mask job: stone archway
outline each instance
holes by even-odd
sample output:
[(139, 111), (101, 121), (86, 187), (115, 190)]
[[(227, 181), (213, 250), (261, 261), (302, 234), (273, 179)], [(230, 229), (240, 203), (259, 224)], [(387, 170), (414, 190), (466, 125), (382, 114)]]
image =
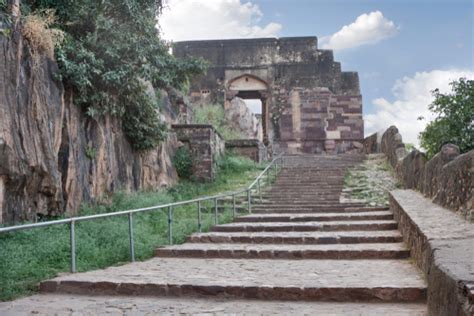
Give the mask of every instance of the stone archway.
[(253, 75), (248, 74), (244, 74), (229, 80), (225, 93), (226, 97), (226, 100), (231, 101), (233, 98), (238, 97), (244, 99), (257, 99), (261, 100), (262, 106), (261, 117), (263, 137), (263, 141), (265, 145), (269, 145), (269, 133), (268, 129), (269, 123), (269, 93), (268, 84), (263, 80)]

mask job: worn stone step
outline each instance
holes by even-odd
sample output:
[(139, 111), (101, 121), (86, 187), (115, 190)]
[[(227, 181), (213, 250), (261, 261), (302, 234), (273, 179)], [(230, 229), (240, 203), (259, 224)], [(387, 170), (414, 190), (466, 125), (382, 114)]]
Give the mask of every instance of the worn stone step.
[(251, 233), (245, 232), (219, 232), (199, 233), (193, 234), (187, 238), (187, 242), (208, 243), (246, 243), (269, 244), (342, 244), (365, 243), (385, 243), (402, 242), (402, 235), (396, 230), (388, 230), (386, 231), (369, 231), (325, 232), (286, 232), (283, 234), (279, 232), (255, 232)]
[(72, 295), (62, 294), (38, 294), (13, 301), (0, 303), (0, 315), (70, 315), (163, 315), (310, 315), (329, 315), (333, 316), (368, 315), (426, 316), (427, 310), (425, 303), (412, 303), (342, 302), (286, 302), (214, 298), (210, 297), (200, 298), (187, 297), (183, 298), (173, 297), (162, 297), (158, 299), (150, 299), (150, 297), (123, 296)]
[(392, 220), (379, 220), (375, 221), (342, 221), (320, 222), (305, 222), (297, 223), (299, 222), (292, 223), (284, 222), (256, 223), (233, 223), (215, 226), (211, 228), (211, 231), (216, 232), (277, 232), (300, 231), (364, 231), (387, 230), (392, 230), (397, 228), (397, 223)]
[(50, 292), (93, 295), (176, 296), (200, 296), (229, 297), (270, 300), (374, 301), (397, 302), (407, 302), (424, 301), (426, 297), (426, 287), (422, 277), (415, 267), (405, 260), (272, 260), (270, 265), (268, 260), (240, 259), (154, 258), (144, 262), (137, 262), (121, 266), (88, 272), (65, 275), (40, 283), (40, 292)]
[(253, 259), (407, 259), (410, 255), (409, 250), (401, 243), (380, 243), (346, 244), (300, 245), (280, 245), (278, 246), (266, 244), (260, 245), (252, 244), (226, 243), (188, 243), (186, 244), (155, 249), (155, 255), (159, 257), (211, 258)]
[(339, 203), (339, 201), (322, 200), (308, 199), (291, 199), (269, 200), (262, 199), (261, 201), (258, 197), (253, 197), (254, 204), (264, 206), (282, 206), (282, 207), (290, 205), (297, 206), (316, 206), (339, 207), (341, 206), (346, 207), (363, 207), (367, 205), (360, 202), (354, 203), (356, 202), (346, 203)]
[(336, 213), (329, 213), (317, 214), (311, 213), (289, 214), (282, 213), (272, 214), (253, 214), (239, 217), (234, 220), (234, 222), (299, 222), (322, 221), (366, 220), (393, 220), (393, 213), (389, 211), (373, 211), (371, 212), (358, 212)]
[[(338, 207), (316, 206), (312, 207), (308, 206), (287, 206), (283, 207), (265, 206), (260, 206), (252, 205), (252, 213), (258, 214), (279, 213), (299, 214), (302, 213), (326, 213), (330, 212), (335, 213), (355, 212), (359, 212), (372, 211), (366, 208), (350, 207)], [(375, 211), (384, 209), (384, 207), (379, 207), (372, 210)]]
[[(340, 197), (341, 193), (341, 191), (339, 191), (334, 193), (320, 192), (314, 192), (316, 193), (310, 192), (300, 193), (278, 192), (263, 192), (260, 194), (262, 197), (274, 199), (299, 199), (310, 198), (314, 200), (317, 199), (336, 199)], [(256, 195), (258, 195), (258, 192), (256, 192)]]

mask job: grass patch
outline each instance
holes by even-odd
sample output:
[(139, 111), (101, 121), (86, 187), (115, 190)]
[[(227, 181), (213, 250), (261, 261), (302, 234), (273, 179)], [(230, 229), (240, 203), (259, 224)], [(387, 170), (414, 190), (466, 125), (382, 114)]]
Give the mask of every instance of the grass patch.
[(388, 195), (388, 191), (392, 190), (397, 187), (397, 183), (393, 175), (393, 170), (392, 168), (383, 155), (369, 155), (367, 160), (355, 168), (346, 172), (344, 179), (344, 186), (343, 195), (345, 199), (365, 203), (370, 206), (388, 206), (389, 202)]
[[(68, 272), (70, 262), (69, 225), (60, 225), (24, 231), (0, 234), (0, 301), (10, 300), (36, 292), (38, 281), (51, 278), (62, 272)], [(257, 165), (247, 159), (227, 154), (220, 162), (218, 176), (213, 183), (196, 183), (189, 181), (182, 181), (165, 191), (157, 192), (115, 193), (109, 204), (83, 205), (79, 214), (84, 215), (111, 212), (162, 204), (239, 189), (249, 184), (263, 169), (265, 165)], [(76, 223), (76, 255), (78, 271), (87, 271), (127, 263), (129, 259), (128, 216), (118, 216), (109, 218)], [(144, 260), (153, 256), (153, 252), (156, 247), (166, 245), (168, 241), (167, 210), (162, 210), (144, 213), (134, 214), (135, 255), (137, 260)], [(197, 205), (175, 207), (173, 214), (173, 234), (175, 243), (182, 243), (189, 234), (197, 231)], [(214, 223), (214, 201), (202, 202), (202, 217), (203, 231), (207, 231)], [(231, 204), (220, 201), (219, 223), (228, 222), (232, 219)]]

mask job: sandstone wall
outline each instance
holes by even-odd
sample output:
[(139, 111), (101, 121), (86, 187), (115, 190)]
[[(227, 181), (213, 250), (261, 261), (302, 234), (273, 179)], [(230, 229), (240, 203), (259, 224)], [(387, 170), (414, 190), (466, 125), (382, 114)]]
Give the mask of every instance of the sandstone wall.
[(43, 57), (40, 61), (40, 66), (33, 70), (27, 44), (22, 38), (18, 31), (14, 31), (11, 37), (0, 36), (0, 222), (15, 222), (25, 220), (34, 220), (40, 215), (74, 214), (83, 201), (94, 201), (116, 190), (156, 189), (175, 182), (177, 175), (171, 164), (170, 156), (177, 145), (176, 137), (172, 135), (157, 148), (145, 153), (134, 152), (123, 134), (120, 121), (109, 117), (97, 120), (86, 117), (80, 109), (74, 105), (74, 96), (65, 90), (61, 83), (53, 79), (58, 66), (51, 60)]
[(268, 159), (268, 154), (267, 149), (261, 141), (253, 139), (254, 140), (243, 139), (238, 140), (230, 140), (225, 142), (225, 147), (236, 154), (242, 156), (247, 157), (254, 161), (258, 163), (262, 162)]
[(362, 101), (361, 97), (357, 95), (349, 96), (335, 95), (327, 88), (316, 87), (310, 89), (294, 88), (289, 91), (285, 89), (281, 89), (273, 95), (279, 100), (273, 104), (279, 104), (280, 108), (271, 110), (273, 123), (278, 126), (279, 136), (274, 145), (276, 151), (284, 151), (290, 153), (304, 152), (309, 153), (317, 153), (326, 152), (339, 153), (362, 147), (363, 134)]
[(225, 148), (225, 143), (212, 125), (200, 124), (178, 124), (172, 125), (172, 129), (176, 132), (178, 140), (189, 149), (192, 159), (192, 175), (199, 181), (213, 181), (217, 173), (217, 165), (219, 158), (223, 155)]
[[(431, 199), (436, 203), (457, 212), (468, 220), (474, 220), (473, 176), (474, 170), (473, 164), (474, 156), (474, 149), (461, 155), (457, 146), (451, 144), (447, 144), (442, 147), (441, 151), (428, 161), (425, 154), (415, 149), (408, 153), (402, 140), (402, 137), (395, 126), (392, 126), (383, 133), (380, 146), (382, 152), (386, 155), (388, 160), (395, 170), (397, 177), (405, 188), (416, 189)], [(373, 140), (373, 135), (365, 139), (366, 149)]]
[(203, 58), (211, 64), (205, 75), (195, 77), (191, 82), (190, 91), (190, 99), (193, 104), (218, 103), (227, 103), (236, 96), (251, 99), (260, 99), (264, 101), (262, 114), (263, 140), (269, 149), (277, 153), (281, 151), (292, 153), (303, 152), (307, 153), (334, 152), (342, 152), (362, 147), (363, 135), (362, 102), (357, 72), (345, 72), (341, 70), (341, 64), (335, 61), (332, 50), (317, 49), (317, 37), (292, 37), (287, 38), (232, 39), (226, 40), (190, 41), (174, 43), (173, 52), (178, 59), (191, 56)]

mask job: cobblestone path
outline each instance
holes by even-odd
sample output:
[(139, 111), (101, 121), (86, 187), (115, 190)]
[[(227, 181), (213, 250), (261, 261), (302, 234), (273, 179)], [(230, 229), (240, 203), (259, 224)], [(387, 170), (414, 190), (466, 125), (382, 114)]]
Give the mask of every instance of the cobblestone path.
[(332, 156), (288, 156), (284, 168), (272, 187), (268, 189), (255, 201), (252, 214), (238, 218), (233, 223), (215, 226), (210, 232), (190, 235), (186, 244), (156, 249), (155, 259), (95, 271), (61, 276), (42, 283), (40, 287), (42, 294), (8, 303), (0, 303), (0, 315), (20, 312), (72, 314), (108, 313), (121, 315), (126, 314), (302, 314), (325, 315), (425, 315), (426, 286), (421, 274), (409, 260), (409, 252), (403, 243), (392, 214), (387, 208), (369, 207), (359, 203), (343, 203), (339, 202), (345, 169), (360, 162), (362, 158), (356, 155)]

